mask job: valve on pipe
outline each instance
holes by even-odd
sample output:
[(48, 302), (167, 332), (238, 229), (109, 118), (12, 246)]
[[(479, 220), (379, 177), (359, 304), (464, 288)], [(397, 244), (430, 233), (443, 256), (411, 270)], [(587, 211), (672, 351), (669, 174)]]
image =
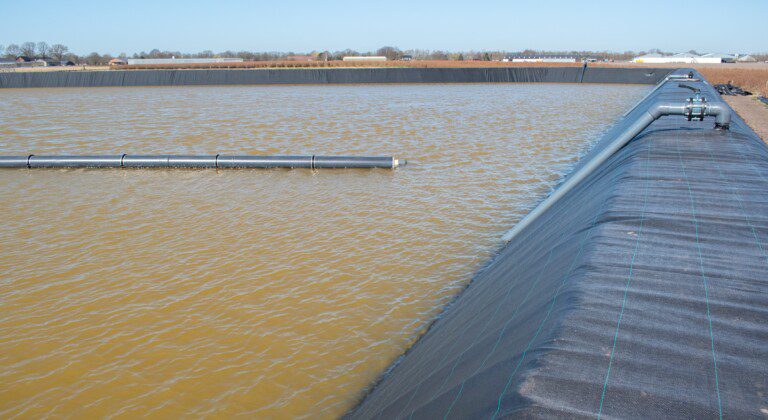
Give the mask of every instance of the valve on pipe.
[(688, 121), (696, 120), (699, 121), (703, 121), (706, 114), (706, 98), (701, 96), (701, 90), (692, 86), (680, 83), (678, 86), (682, 88), (690, 89), (694, 92), (694, 96), (687, 99), (685, 116)]
[[(681, 83), (677, 86), (691, 90), (694, 95), (688, 98), (685, 106), (684, 115), (688, 121), (704, 121), (706, 115), (715, 115), (719, 116), (721, 114), (713, 114), (708, 111), (708, 107), (714, 106), (707, 103), (706, 97), (702, 96), (700, 89), (690, 85)], [(728, 129), (730, 121), (730, 113), (728, 113), (728, 121), (722, 121), (718, 119), (715, 124), (715, 129)]]
[(0, 168), (217, 168), (258, 168), (262, 169), (273, 168), (305, 168), (309, 169), (340, 168), (373, 168), (394, 169), (407, 164), (405, 160), (392, 157), (338, 156), (250, 156), (216, 155), (193, 156), (187, 155), (105, 155), (83, 156), (52, 155), (0, 156)]

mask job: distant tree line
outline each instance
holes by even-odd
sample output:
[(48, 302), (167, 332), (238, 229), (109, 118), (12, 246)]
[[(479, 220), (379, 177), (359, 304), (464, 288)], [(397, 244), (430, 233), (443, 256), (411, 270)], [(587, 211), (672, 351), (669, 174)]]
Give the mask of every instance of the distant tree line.
[[(97, 65), (104, 65), (114, 58), (194, 58), (237, 57), (247, 61), (268, 61), (285, 60), (292, 56), (303, 55), (313, 55), (318, 60), (340, 60), (345, 56), (384, 56), (391, 60), (398, 60), (408, 55), (415, 60), (487, 61), (500, 60), (511, 55), (550, 55), (584, 57), (594, 58), (600, 60), (628, 61), (637, 56), (649, 53), (657, 53), (668, 55), (673, 53), (659, 50), (614, 52), (608, 51), (549, 51), (528, 49), (521, 51), (450, 51), (417, 49), (401, 50), (397, 47), (385, 46), (375, 51), (357, 51), (350, 49), (335, 51), (313, 51), (308, 53), (280, 52), (223, 51), (217, 53), (207, 50), (196, 53), (190, 53), (153, 49), (148, 52), (143, 51), (129, 55), (122, 53), (117, 56), (95, 52), (82, 56), (71, 52), (67, 46), (62, 44), (49, 44), (45, 42), (25, 42), (19, 45), (15, 44), (0, 45), (0, 55), (9, 58), (24, 56), (33, 59), (49, 59), (57, 61), (68, 60), (78, 64)], [(768, 54), (752, 54), (759, 61), (768, 60)]]
[(50, 45), (45, 42), (25, 42), (19, 45), (11, 43), (6, 46), (0, 43), (0, 55), (9, 58), (15, 58), (21, 56), (32, 58), (52, 59), (62, 61), (74, 58), (78, 60), (78, 57), (70, 52), (68, 47), (62, 44), (56, 44)]

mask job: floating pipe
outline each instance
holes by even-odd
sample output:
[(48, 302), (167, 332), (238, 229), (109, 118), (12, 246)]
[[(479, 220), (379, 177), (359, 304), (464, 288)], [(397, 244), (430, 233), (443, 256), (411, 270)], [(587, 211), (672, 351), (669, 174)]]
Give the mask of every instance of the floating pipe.
[(28, 163), (30, 156), (0, 156), (0, 168), (21, 168), (28, 167)]
[[(296, 168), (314, 168), (313, 163), (314, 156), (244, 156), (220, 155), (217, 161), (218, 167), (225, 168), (283, 168), (287, 167)], [(391, 160), (388, 167), (392, 166)]]
[(332, 156), (246, 156), (223, 155), (122, 155), (70, 156), (66, 155), (50, 156), (38, 155), (16, 156), (0, 156), (0, 168), (306, 168), (310, 169), (333, 168), (379, 168), (394, 169), (407, 163), (405, 160), (388, 157)]
[[(582, 167), (567, 178), (555, 191), (528, 214), (509, 231), (502, 236), (503, 242), (509, 242), (560, 199), (593, 172), (612, 155), (638, 135), (653, 122), (662, 116), (669, 115), (689, 115), (691, 103), (676, 104), (659, 102), (652, 105), (629, 127), (618, 136), (607, 146)], [(727, 129), (731, 120), (730, 109), (722, 103), (706, 103), (702, 105), (702, 115), (716, 117), (715, 128)]]
[(121, 167), (122, 155), (83, 156), (42, 156), (32, 155), (28, 157), (26, 166), (30, 168), (55, 168), (78, 167), (88, 167), (98, 168)]
[(147, 168), (216, 168), (216, 161), (217, 155), (196, 156), (186, 155), (123, 155), (122, 162), (120, 167)]

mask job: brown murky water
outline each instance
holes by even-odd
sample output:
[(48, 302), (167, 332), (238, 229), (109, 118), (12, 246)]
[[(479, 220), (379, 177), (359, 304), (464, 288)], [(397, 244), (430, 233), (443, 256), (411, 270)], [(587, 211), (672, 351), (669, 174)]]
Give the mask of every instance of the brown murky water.
[[(245, 415), (263, 417), (335, 417), (345, 412), (386, 366), (415, 340), (428, 322), (499, 246), (498, 239), (549, 190), (606, 127), (648, 90), (637, 86), (522, 85), (468, 85), (381, 85), (12, 90), (0, 91), (0, 154), (176, 153), (397, 155), (409, 160), (409, 166), (398, 170), (227, 170), (1, 170), (0, 180), (0, 417), (57, 415), (130, 417), (142, 414), (158, 416)], [(584, 107), (584, 112), (556, 112)]]

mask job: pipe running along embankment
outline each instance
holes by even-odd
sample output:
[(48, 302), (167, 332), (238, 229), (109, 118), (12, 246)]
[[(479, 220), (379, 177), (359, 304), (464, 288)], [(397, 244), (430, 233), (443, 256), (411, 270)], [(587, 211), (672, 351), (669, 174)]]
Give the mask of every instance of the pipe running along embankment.
[[(731, 118), (730, 108), (724, 103), (703, 103), (697, 104), (692, 98), (690, 102), (658, 102), (651, 104), (623, 131), (613, 140), (601, 149), (599, 153), (587, 160), (579, 169), (574, 172), (549, 196), (501, 238), (505, 241), (510, 241), (518, 234), (550, 208), (559, 200), (592, 173), (609, 158), (648, 127), (652, 123), (660, 117), (673, 115), (684, 116), (701, 120), (708, 116), (715, 117), (715, 129), (729, 129)], [(664, 83), (671, 79), (667, 78)]]
[(295, 168), (318, 169), (337, 169), (352, 168), (371, 169), (376, 168), (395, 169), (406, 164), (405, 160), (392, 157), (330, 156), (252, 156), (218, 155), (113, 155), (76, 156), (62, 155), (31, 155), (21, 156), (0, 156), (0, 169), (39, 168), (196, 168), (241, 169)]
[(511, 239), (405, 354), (376, 382), (347, 418), (399, 418), (600, 417), (689, 418), (757, 417), (765, 414), (764, 384), (768, 378), (768, 223), (768, 148), (697, 72), (688, 70), (674, 72), (606, 133), (554, 192), (506, 238)]
[(540, 67), (509, 67), (505, 68), (333, 68), (295, 69), (143, 70), (65, 71), (35, 72), (16, 72), (0, 73), (0, 88), (97, 87), (174, 86), (224, 85), (322, 84), (397, 83), (609, 83), (656, 84), (673, 70), (669, 69), (649, 68)]

